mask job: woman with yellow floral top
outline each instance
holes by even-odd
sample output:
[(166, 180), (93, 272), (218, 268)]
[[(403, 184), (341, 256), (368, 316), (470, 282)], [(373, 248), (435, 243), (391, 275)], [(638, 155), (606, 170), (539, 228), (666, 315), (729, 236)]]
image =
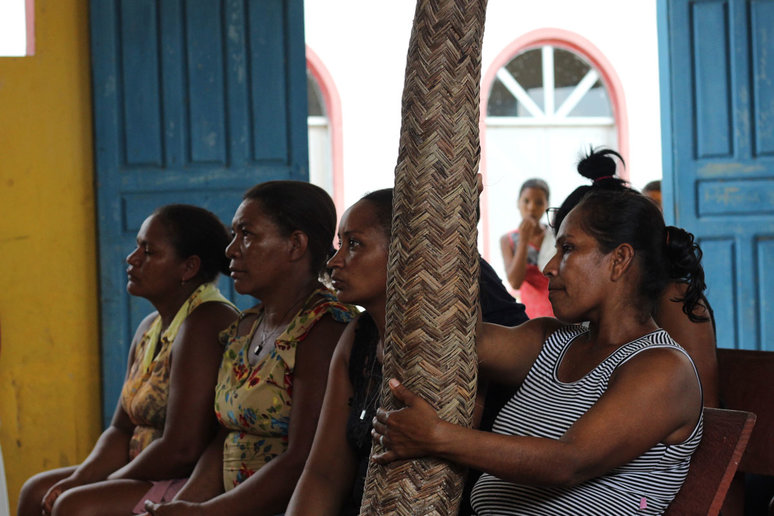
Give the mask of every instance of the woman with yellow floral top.
[(312, 444), (325, 391), (329, 362), (339, 337), (355, 312), (351, 306), (339, 303), (333, 293), (320, 283), (336, 227), (335, 206), (325, 191), (311, 184), (292, 181), (274, 181), (258, 185), (247, 192), (232, 221), (233, 239), (226, 250), (236, 291), (261, 299), (257, 306), (244, 312), (221, 336), (225, 349), (215, 392), (215, 411), (221, 426), (216, 438), (201, 458), (191, 478), (170, 504), (147, 503), (146, 508), (154, 515), (228, 514), (273, 515), (284, 510), (302, 470)]
[(156, 310), (140, 323), (131, 346), (125, 382), (111, 424), (102, 434), (91, 453), (81, 465), (43, 472), (28, 480), (21, 491), (18, 514), (24, 516), (80, 514), (99, 515), (130, 514), (138, 502), (148, 497), (162, 499), (180, 483), (179, 479), (188, 476), (215, 433), (216, 423), (211, 411), (218, 368), (223, 353), (217, 342), (217, 333), (237, 317), (237, 312), (213, 284), (219, 273), (227, 271), (228, 262), (223, 255), (223, 249), (228, 242), (228, 231), (215, 215), (201, 208), (185, 205), (169, 205), (159, 209), (144, 221), (137, 235), (137, 247), (127, 258), (127, 292), (150, 301)]

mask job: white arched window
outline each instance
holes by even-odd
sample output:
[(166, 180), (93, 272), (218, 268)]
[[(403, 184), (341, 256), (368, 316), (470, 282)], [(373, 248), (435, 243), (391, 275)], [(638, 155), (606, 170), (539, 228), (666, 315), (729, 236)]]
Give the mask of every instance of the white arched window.
[(519, 189), (525, 180), (535, 177), (545, 179), (551, 190), (550, 206), (558, 206), (567, 195), (578, 186), (587, 182), (576, 173), (576, 164), (581, 154), (591, 147), (608, 147), (621, 151), (617, 111), (621, 111), (610, 90), (606, 75), (589, 55), (585, 54), (574, 44), (544, 39), (520, 45), (494, 64), (484, 82), (485, 94), (485, 167), (486, 215), (482, 216), (485, 255), (503, 278), (504, 269), (499, 249), (499, 237), (520, 225), (520, 217), (517, 206)]
[(307, 70), (308, 131), (309, 168), (310, 182), (325, 189), (333, 197), (333, 182), (331, 148), (329, 121), (327, 116), (325, 102), (320, 87), (314, 75)]
[(496, 72), (496, 78), (488, 100), (487, 111), (487, 124), (540, 125), (560, 127), (573, 126), (614, 126), (610, 101), (599, 74), (588, 61), (573, 52), (549, 45), (525, 50)]
[(333, 79), (322, 61), (308, 46), (306, 50), (307, 68), (308, 115), (308, 136), (310, 181), (326, 190), (332, 197), (339, 213), (344, 209), (341, 102)]

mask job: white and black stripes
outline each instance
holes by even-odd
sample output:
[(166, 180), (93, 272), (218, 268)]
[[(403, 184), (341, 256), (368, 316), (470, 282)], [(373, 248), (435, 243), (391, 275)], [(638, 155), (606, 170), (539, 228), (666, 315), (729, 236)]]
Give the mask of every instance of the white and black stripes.
[[(594, 515), (659, 514), (663, 513), (685, 480), (691, 456), (701, 440), (703, 422), (701, 418), (692, 434), (685, 442), (670, 446), (659, 443), (639, 457), (602, 476), (569, 488), (539, 487), (511, 483), (487, 474), (482, 475), (473, 490), (472, 503), (477, 515)], [(545, 342), (544, 347), (519, 390), (500, 412), (493, 426), (494, 433), (559, 439), (572, 424), (593, 406), (606, 390), (611, 376), (616, 368), (644, 350), (661, 347), (670, 347), (686, 352), (662, 330), (658, 330), (620, 347), (584, 377), (575, 382), (566, 383), (558, 381), (556, 371), (570, 343), (589, 330), (581, 326), (568, 326), (557, 331)]]

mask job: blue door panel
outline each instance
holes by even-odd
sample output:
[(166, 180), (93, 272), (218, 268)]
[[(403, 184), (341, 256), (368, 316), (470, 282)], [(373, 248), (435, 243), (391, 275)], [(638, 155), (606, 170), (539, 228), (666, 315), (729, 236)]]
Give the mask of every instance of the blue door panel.
[(250, 29), (248, 33), (248, 44), (253, 64), (250, 68), (251, 84), (251, 126), (253, 138), (253, 154), (256, 161), (267, 161), (284, 160), (288, 151), (287, 128), (283, 126), (271, 127), (259, 122), (265, 119), (283, 120), (286, 109), (285, 95), (287, 91), (284, 75), (279, 73), (284, 66), (283, 57), (274, 47), (282, 38), (272, 41), (262, 37), (263, 33), (281, 25), (283, 0), (253, 0), (248, 3), (248, 21)]
[[(737, 342), (738, 329), (736, 320), (734, 316), (737, 301), (735, 295), (735, 281), (723, 281), (721, 282), (710, 282), (707, 291), (707, 296), (714, 311), (715, 317), (717, 342), (720, 347), (734, 347), (733, 343)], [(733, 278), (736, 270), (735, 262), (736, 250), (736, 242), (732, 239), (702, 239), (698, 241), (706, 257), (712, 256), (716, 259), (704, 259), (704, 266), (706, 278)]]
[(662, 95), (665, 216), (668, 222), (684, 227), (695, 234), (703, 247), (709, 299), (715, 310), (719, 347), (774, 350), (774, 326), (769, 322), (772, 280), (766, 269), (772, 263), (770, 242), (774, 237), (774, 112), (774, 61), (768, 56), (774, 56), (774, 3), (769, 0), (659, 0)]
[(186, 2), (186, 64), (189, 106), (188, 121), (191, 148), (190, 161), (194, 163), (216, 163), (222, 165), (227, 163), (226, 147), (227, 131), (226, 126), (224, 60), (222, 27), (224, 26), (222, 12), (217, 3), (209, 2)]
[(122, 1), (119, 18), (122, 29), (120, 36), (120, 76), (122, 107), (125, 161), (126, 165), (163, 165), (161, 127), (160, 65), (158, 57), (158, 21), (154, 0)]
[(774, 335), (774, 238), (770, 237), (758, 239), (757, 267), (760, 279), (759, 286), (759, 296), (760, 302), (758, 308), (759, 311), (758, 318), (761, 322), (761, 335), (766, 336)]
[(692, 85), (696, 106), (696, 152), (699, 157), (728, 156), (732, 153), (732, 132), (731, 115), (728, 108), (717, 109), (719, 99), (724, 99), (722, 106), (729, 106), (731, 97), (729, 48), (726, 38), (728, 31), (728, 20), (725, 2), (717, 1), (698, 4), (693, 10), (691, 29), (692, 35), (692, 43), (695, 49), (694, 70), (695, 79)]
[(190, 101), (185, 79), (187, 66), (187, 62), (184, 58), (182, 44), (185, 40), (184, 11), (180, 2), (161, 2), (159, 9), (159, 17), (165, 28), (156, 35), (161, 49), (160, 60), (164, 79), (160, 86), (160, 96), (164, 99), (161, 112), (163, 132), (162, 138), (164, 153), (163, 166), (176, 169), (189, 164), (189, 152), (187, 107)]
[[(152, 308), (146, 301), (127, 296), (124, 258), (133, 248), (136, 233), (146, 216), (163, 203), (189, 203), (209, 208), (228, 225), (245, 189), (259, 182), (281, 178), (307, 180), (305, 47), (303, 37), (303, 5), (301, 0), (205, 0), (189, 2), (166, 0), (93, 0), (90, 5), (96, 175), (99, 243), (103, 406), (106, 423), (113, 411), (125, 371), (127, 353), (134, 328)], [(222, 278), (220, 287), (243, 308), (255, 302), (234, 294), (230, 280)]]
[(755, 107), (755, 133), (756, 154), (761, 155), (774, 156), (774, 32), (771, 27), (774, 20), (774, 1), (754, 1), (751, 6), (751, 22), (753, 29), (752, 37), (753, 61), (753, 71), (752, 75), (753, 89), (753, 99)]
[(748, 215), (753, 218), (759, 216), (774, 215), (774, 190), (771, 179), (718, 179), (698, 181), (698, 217), (724, 216), (731, 215)]

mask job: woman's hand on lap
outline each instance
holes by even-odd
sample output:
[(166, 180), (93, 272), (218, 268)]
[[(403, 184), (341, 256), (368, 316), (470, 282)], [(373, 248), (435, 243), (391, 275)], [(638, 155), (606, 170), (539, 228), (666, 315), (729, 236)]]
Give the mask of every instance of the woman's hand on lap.
[(42, 505), (42, 514), (46, 516), (50, 515), (54, 504), (61, 494), (71, 488), (81, 485), (81, 483), (69, 477), (64, 479), (63, 479), (53, 485), (48, 491), (43, 498)]
[(179, 500), (161, 504), (151, 502), (150, 500), (146, 500), (144, 505), (146, 510), (150, 516), (202, 516), (204, 513), (201, 504)]

